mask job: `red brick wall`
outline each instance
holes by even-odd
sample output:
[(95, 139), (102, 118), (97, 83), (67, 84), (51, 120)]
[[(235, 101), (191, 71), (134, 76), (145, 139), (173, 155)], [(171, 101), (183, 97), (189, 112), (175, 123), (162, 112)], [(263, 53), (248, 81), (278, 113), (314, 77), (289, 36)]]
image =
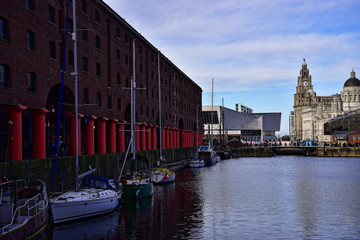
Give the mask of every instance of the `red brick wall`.
[[(136, 79), (138, 89), (141, 86), (147, 90), (137, 90), (137, 121), (155, 125), (158, 112), (158, 102), (157, 53), (156, 48), (144, 38), (139, 35), (130, 25), (113, 14), (101, 4), (93, 0), (87, 0), (87, 15), (81, 12), (81, 1), (77, 1), (78, 82), (79, 110), (84, 114), (89, 113), (99, 117), (106, 117), (112, 119), (124, 120), (126, 107), (130, 104), (130, 90), (124, 89), (126, 76), (130, 82), (133, 70), (132, 57), (132, 40), (136, 38)], [(10, 41), (0, 40), (0, 64), (5, 64), (11, 66), (11, 85), (10, 89), (0, 88), (0, 111), (6, 105), (20, 104), (26, 106), (30, 109), (49, 108), (46, 103), (50, 89), (61, 82), (61, 73), (64, 36), (67, 36), (67, 55), (69, 49), (73, 50), (73, 45), (70, 34), (65, 34), (65, 22), (66, 6), (65, 1), (49, 0), (41, 0), (35, 1), (34, 12), (25, 9), (25, 0), (15, 0), (11, 1), (3, 1), (0, 10), (0, 16), (9, 20)], [(164, 126), (179, 128), (179, 122), (183, 121), (185, 129), (195, 130), (196, 118), (196, 106), (202, 103), (202, 89), (165, 57), (161, 55), (162, 94), (164, 99), (162, 103)], [(65, 84), (74, 94), (74, 80), (69, 74), (75, 70), (68, 63), (68, 56), (66, 56), (66, 65)], [(83, 97), (84, 88), (89, 89), (89, 104), (96, 104), (96, 93), (100, 91), (102, 98), (102, 106), (83, 106)], [(26, 30), (34, 31), (36, 38), (36, 51), (31, 51), (26, 48)], [(27, 72), (33, 72), (37, 75), (36, 92), (32, 93), (27, 90)], [(49, 41), (53, 41), (56, 46), (56, 59), (49, 59)], [(48, 5), (55, 9), (55, 24), (48, 21)], [(88, 43), (82, 40), (82, 28), (88, 29)], [(88, 58), (88, 72), (83, 72), (83, 55)], [(95, 35), (100, 36), (101, 46), (99, 50), (95, 48)], [(101, 76), (97, 77), (95, 73), (96, 62), (101, 64)], [(107, 96), (112, 96), (112, 109), (108, 109), (107, 102)], [(95, 9), (100, 13), (100, 24), (95, 22)], [(121, 99), (121, 111), (117, 110), (117, 98)], [(120, 39), (116, 35), (116, 28), (120, 28)], [(117, 73), (120, 73), (121, 79), (120, 83), (117, 82)], [(72, 20), (72, 4), (68, 15)], [(117, 59), (117, 49), (120, 49), (120, 60)], [(126, 54), (128, 58), (128, 64), (124, 63)], [(140, 105), (144, 112), (140, 115)], [(149, 108), (149, 116), (147, 116), (147, 108)], [(198, 126), (202, 126), (201, 118)], [(140, 72), (140, 63), (143, 67)], [(110, 75), (110, 87), (108, 83)]]

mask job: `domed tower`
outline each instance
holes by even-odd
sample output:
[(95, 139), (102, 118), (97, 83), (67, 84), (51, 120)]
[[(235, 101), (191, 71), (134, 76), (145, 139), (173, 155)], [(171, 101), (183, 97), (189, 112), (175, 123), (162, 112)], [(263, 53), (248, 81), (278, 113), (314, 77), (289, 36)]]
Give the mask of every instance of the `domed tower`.
[(350, 77), (344, 84), (343, 90), (341, 93), (341, 97), (343, 104), (343, 108), (344, 112), (348, 112), (353, 111), (357, 109), (360, 109), (360, 80), (355, 77), (355, 73), (353, 68), (351, 74), (350, 72)]
[(294, 108), (295, 130), (295, 139), (302, 139), (303, 126), (302, 125), (303, 122), (302, 117), (302, 111), (306, 108), (310, 107), (314, 104), (316, 104), (316, 94), (313, 89), (312, 78), (307, 67), (306, 59), (303, 59), (302, 67), (300, 71), (300, 76), (298, 76), (298, 84), (296, 88), (296, 92), (294, 95)]

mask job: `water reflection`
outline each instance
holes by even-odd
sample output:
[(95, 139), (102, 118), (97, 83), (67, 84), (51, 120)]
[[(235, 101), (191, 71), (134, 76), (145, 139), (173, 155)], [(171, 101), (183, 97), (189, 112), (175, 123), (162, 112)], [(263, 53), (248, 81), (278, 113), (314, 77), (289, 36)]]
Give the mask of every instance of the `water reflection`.
[(134, 201), (124, 201), (122, 206), (115, 212), (109, 215), (79, 223), (65, 225), (52, 229), (51, 239), (213, 239), (358, 239), (360, 235), (360, 160), (355, 158), (320, 158), (285, 156), (269, 158), (242, 158), (223, 161), (214, 166), (201, 169), (185, 169), (177, 173), (175, 183), (155, 186), (153, 197)]
[(110, 238), (116, 235), (116, 229), (118, 228), (120, 215), (120, 211), (116, 211), (105, 216), (93, 218), (88, 220), (75, 223), (71, 223), (57, 226), (53, 229), (52, 238), (48, 237), (46, 239), (60, 240), (69, 239), (77, 240), (84, 239), (103, 239)]

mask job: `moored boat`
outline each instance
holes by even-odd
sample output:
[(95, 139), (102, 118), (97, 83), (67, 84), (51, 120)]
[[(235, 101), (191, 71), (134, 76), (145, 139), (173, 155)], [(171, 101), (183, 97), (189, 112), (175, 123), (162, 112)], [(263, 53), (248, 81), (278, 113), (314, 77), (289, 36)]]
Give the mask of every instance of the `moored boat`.
[(158, 167), (152, 169), (152, 179), (154, 183), (167, 183), (174, 182), (175, 180), (175, 172), (168, 169), (169, 168)]
[[(135, 199), (149, 197), (153, 195), (154, 188), (153, 183), (151, 177), (147, 176), (145, 172), (139, 174), (137, 167), (137, 159), (145, 161), (148, 167), (149, 167), (148, 159), (142, 157), (136, 154), (136, 149), (135, 145), (136, 139), (135, 106), (135, 92), (136, 88), (135, 69), (135, 40), (133, 40), (133, 76), (131, 79), (131, 130), (131, 137), (124, 161), (123, 166), (121, 170), (120, 175), (122, 185), (123, 197), (129, 199)], [(132, 155), (131, 158), (131, 173), (126, 175), (128, 176), (125, 179), (121, 178), (126, 161), (127, 160), (130, 147)]]
[(200, 156), (196, 155), (191, 159), (191, 161), (189, 163), (189, 167), (194, 168), (200, 168), (205, 166), (205, 162), (204, 161)]
[[(84, 177), (96, 171), (96, 169), (92, 169), (86, 173), (80, 174), (79, 159), (79, 129), (78, 125), (79, 123), (78, 118), (79, 114), (78, 109), (78, 93), (77, 80), (78, 78), (77, 65), (76, 22), (76, 1), (72, 0), (73, 10), (73, 29), (72, 38), (74, 45), (74, 72), (70, 73), (74, 77), (75, 87), (75, 106), (74, 104), (75, 112), (75, 173), (76, 177), (75, 182), (75, 190), (70, 190), (60, 194), (54, 194), (50, 200), (51, 211), (52, 209), (53, 222), (56, 224), (99, 215), (113, 211), (118, 206), (121, 195), (121, 191), (117, 191), (109, 189), (104, 189), (92, 187), (90, 188), (81, 188), (81, 182)], [(58, 146), (59, 136), (60, 116), (62, 103), (60, 100), (59, 107), (56, 142), (56, 146)], [(55, 170), (57, 153), (57, 148), (55, 148), (55, 156), (53, 168), (53, 179)], [(62, 80), (62, 85), (63, 83), (65, 68), (63, 63)], [(65, 32), (69, 31), (66, 24)]]
[(47, 194), (46, 184), (40, 180), (34, 180), (27, 184), (26, 185), (25, 180), (0, 181), (0, 240), (11, 239), (29, 239), (39, 237), (46, 227), (48, 222), (49, 214), (48, 208), (49, 204)]
[(123, 186), (123, 198), (126, 199), (139, 199), (149, 197), (153, 195), (154, 187), (153, 183), (150, 178), (146, 178), (142, 179), (134, 179), (122, 180)]
[[(161, 135), (162, 127), (162, 117), (160, 117), (159, 120), (160, 131), (159, 138), (160, 147), (159, 150), (160, 155), (160, 159), (158, 162), (157, 167), (152, 169), (152, 174), (151, 178), (154, 183), (167, 183), (174, 182), (175, 180), (175, 172), (168, 169), (169, 168), (165, 165), (166, 161), (163, 157), (162, 152), (162, 133)], [(162, 112), (161, 99), (162, 99), (161, 95), (161, 91), (160, 70), (160, 57), (158, 52), (158, 78), (159, 98), (159, 116), (162, 116)]]
[(207, 145), (202, 145), (204, 146), (200, 146), (198, 152), (199, 157), (205, 162), (205, 166), (209, 166), (213, 165), (218, 162), (220, 161), (220, 157), (217, 154), (211, 147)]
[(107, 189), (87, 188), (83, 188), (78, 191), (68, 191), (50, 200), (53, 219), (55, 224), (71, 221), (79, 219), (91, 217), (107, 213), (112, 211), (118, 206), (119, 202), (119, 195), (116, 191)]

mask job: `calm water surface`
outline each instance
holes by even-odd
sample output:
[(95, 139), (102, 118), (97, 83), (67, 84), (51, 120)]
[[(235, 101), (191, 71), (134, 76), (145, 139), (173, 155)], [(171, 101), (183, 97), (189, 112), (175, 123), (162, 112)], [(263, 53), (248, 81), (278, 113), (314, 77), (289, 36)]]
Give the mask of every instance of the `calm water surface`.
[(360, 239), (360, 158), (325, 158), (286, 156), (279, 156), (271, 158), (244, 158), (225, 160), (211, 167), (199, 169), (185, 169), (176, 173), (176, 182), (170, 184), (155, 186), (154, 197), (137, 201), (125, 201), (118, 210), (109, 215), (81, 222), (50, 228), (46, 235), (46, 239)]

